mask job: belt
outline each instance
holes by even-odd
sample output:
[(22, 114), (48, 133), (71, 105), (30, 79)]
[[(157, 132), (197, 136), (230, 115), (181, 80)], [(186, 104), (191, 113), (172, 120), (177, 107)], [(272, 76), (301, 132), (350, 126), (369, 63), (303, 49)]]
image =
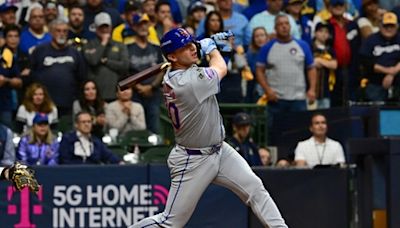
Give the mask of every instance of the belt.
[(196, 149), (194, 148), (188, 148), (181, 146), (180, 147), (184, 149), (188, 155), (199, 155), (208, 154), (212, 154), (219, 151), (221, 149), (222, 143), (218, 144), (216, 144), (209, 147)]

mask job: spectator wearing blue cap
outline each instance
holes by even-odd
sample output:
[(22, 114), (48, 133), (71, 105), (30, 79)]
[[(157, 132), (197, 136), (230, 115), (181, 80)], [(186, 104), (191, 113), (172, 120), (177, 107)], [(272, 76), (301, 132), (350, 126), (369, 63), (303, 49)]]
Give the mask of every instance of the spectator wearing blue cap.
[(58, 165), (58, 155), (59, 142), (56, 136), (53, 135), (50, 129), (48, 116), (44, 113), (36, 113), (33, 119), (33, 127), (29, 130), (27, 134), (21, 138), (16, 155), (18, 160), (22, 161), (28, 165)]
[(262, 165), (260, 157), (258, 151), (258, 147), (250, 136), (251, 128), (251, 123), (252, 123), (250, 115), (243, 112), (235, 114), (232, 120), (232, 127), (233, 133), (231, 137), (228, 137), (227, 142), (247, 161), (250, 166), (258, 166)]
[(16, 25), (17, 23), (16, 16), (16, 12), (18, 9), (16, 6), (8, 2), (6, 2), (0, 6), (0, 17), (2, 24), (2, 30), (8, 25)]

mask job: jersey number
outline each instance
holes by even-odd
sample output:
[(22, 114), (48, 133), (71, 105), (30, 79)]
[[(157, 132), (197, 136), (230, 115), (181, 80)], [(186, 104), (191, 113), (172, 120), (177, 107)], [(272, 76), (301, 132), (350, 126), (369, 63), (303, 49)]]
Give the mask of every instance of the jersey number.
[(180, 122), (178, 109), (175, 104), (176, 103), (168, 102), (168, 112), (173, 125), (175, 129), (179, 129), (180, 127)]

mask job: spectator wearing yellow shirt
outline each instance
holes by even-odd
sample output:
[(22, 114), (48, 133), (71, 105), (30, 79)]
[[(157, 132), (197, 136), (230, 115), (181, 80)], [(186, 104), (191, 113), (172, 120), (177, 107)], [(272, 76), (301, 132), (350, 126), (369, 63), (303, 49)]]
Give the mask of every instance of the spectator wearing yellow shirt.
[[(120, 42), (126, 44), (131, 44), (135, 42), (135, 36), (136, 34), (133, 28), (134, 23), (133, 22), (133, 17), (138, 14), (139, 14), (139, 10), (140, 6), (135, 1), (131, 0), (130, 0), (126, 2), (125, 9), (123, 16), (125, 18), (125, 22), (118, 26), (114, 29), (112, 35), (112, 39), (117, 42)], [(149, 42), (153, 43), (154, 44), (159, 45), (159, 39), (158, 39), (156, 31), (153, 26), (149, 26), (149, 33), (148, 38)]]

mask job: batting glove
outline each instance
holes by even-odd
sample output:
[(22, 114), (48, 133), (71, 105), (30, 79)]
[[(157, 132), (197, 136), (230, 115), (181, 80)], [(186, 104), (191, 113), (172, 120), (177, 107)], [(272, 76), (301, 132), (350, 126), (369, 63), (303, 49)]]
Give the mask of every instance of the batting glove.
[(210, 38), (206, 38), (199, 41), (201, 47), (201, 51), (207, 55), (212, 51), (217, 48), (216, 44), (214, 40)]
[(213, 35), (211, 37), (214, 41), (223, 40), (227, 40), (229, 38), (234, 36), (233, 32), (230, 30), (226, 32), (220, 32)]

